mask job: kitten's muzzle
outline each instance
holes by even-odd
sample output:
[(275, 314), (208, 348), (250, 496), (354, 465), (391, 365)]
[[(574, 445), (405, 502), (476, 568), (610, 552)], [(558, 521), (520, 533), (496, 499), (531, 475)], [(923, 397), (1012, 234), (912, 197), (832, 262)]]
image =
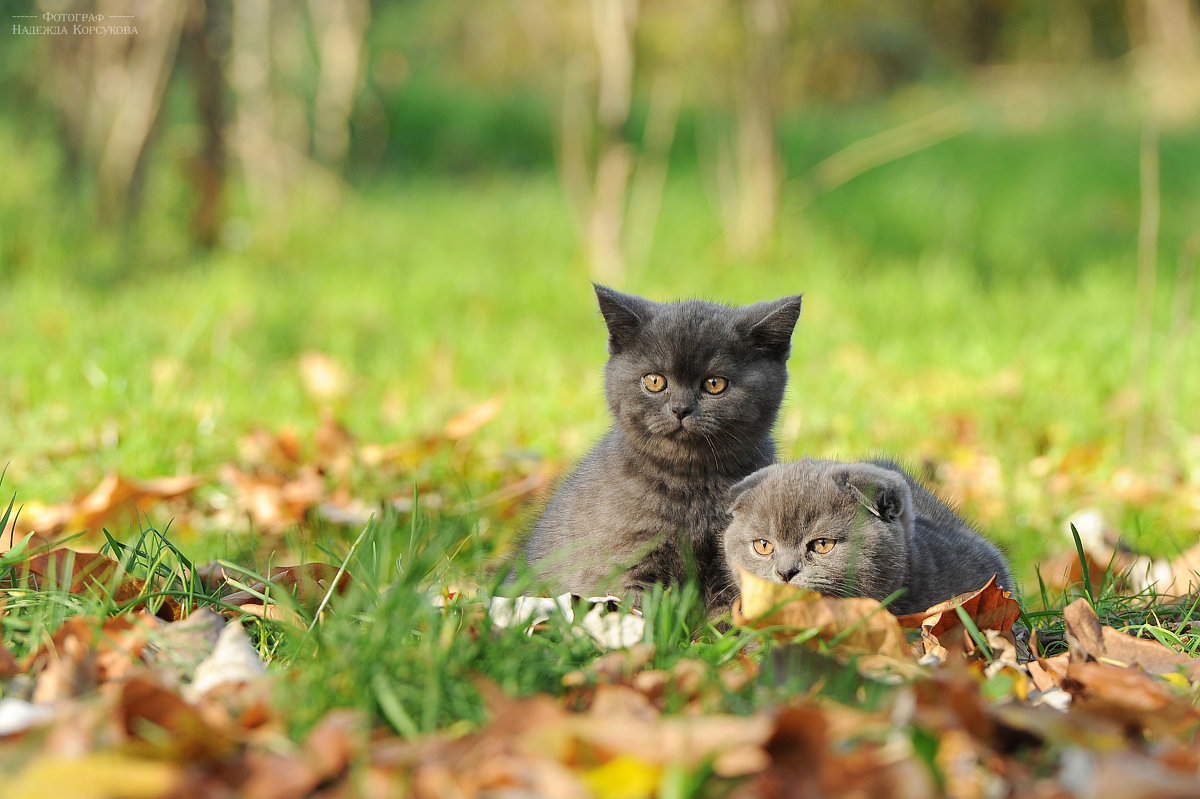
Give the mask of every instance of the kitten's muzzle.
[(695, 413), (697, 407), (693, 404), (677, 403), (673, 403), (670, 407), (672, 414), (681, 422), (686, 418)]
[(776, 573), (783, 583), (790, 583), (793, 578), (801, 571), (800, 567), (796, 565), (791, 565), (786, 567), (777, 568)]

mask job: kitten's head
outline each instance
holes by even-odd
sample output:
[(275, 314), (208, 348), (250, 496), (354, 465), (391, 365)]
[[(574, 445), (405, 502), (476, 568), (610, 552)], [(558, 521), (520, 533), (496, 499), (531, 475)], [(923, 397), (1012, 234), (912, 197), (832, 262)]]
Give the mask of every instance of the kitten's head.
[(791, 336), (801, 309), (800, 295), (738, 308), (697, 300), (662, 304), (597, 285), (594, 289), (609, 332), (609, 359), (606, 366), (606, 396), (614, 419), (626, 437), (642, 454), (663, 462), (686, 463), (736, 464), (758, 450), (774, 423), (786, 385)]
[(750, 475), (731, 489), (732, 520), (723, 537), (727, 563), (737, 580), (737, 566), (764, 580), (801, 586), (834, 596), (867, 596), (882, 601), (907, 581), (909, 545), (913, 527), (913, 505), (910, 489), (901, 474), (867, 463), (843, 463), (806, 459), (769, 466)]

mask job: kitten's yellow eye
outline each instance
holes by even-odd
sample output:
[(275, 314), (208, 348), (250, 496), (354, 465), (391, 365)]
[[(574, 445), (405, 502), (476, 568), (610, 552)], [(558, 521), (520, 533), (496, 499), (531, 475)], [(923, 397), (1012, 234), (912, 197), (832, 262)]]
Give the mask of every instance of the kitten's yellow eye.
[(667, 385), (666, 377), (656, 373), (652, 373), (643, 376), (643, 383), (649, 391), (657, 393), (663, 391)]
[(834, 539), (826, 538), (817, 538), (809, 543), (809, 548), (813, 551), (819, 554), (827, 554), (833, 549), (836, 543)]
[(712, 395), (720, 394), (725, 390), (728, 384), (725, 378), (717, 376), (706, 378), (703, 385), (705, 391)]
[(753, 548), (758, 554), (766, 556), (772, 554), (774, 547), (771, 541), (763, 539), (758, 539), (753, 542)]

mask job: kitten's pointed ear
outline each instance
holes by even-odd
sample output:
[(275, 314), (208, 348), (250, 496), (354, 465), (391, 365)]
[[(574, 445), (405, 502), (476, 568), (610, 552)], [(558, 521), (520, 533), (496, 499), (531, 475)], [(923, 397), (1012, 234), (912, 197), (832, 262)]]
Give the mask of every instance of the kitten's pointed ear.
[(746, 307), (744, 312), (747, 316), (749, 324), (748, 336), (754, 344), (773, 356), (785, 360), (790, 354), (791, 338), (801, 312), (802, 295), (795, 295), (778, 300), (760, 302)]
[(763, 467), (740, 481), (730, 488), (728, 498), (730, 512), (735, 513), (743, 508), (746, 496), (750, 490), (756, 487), (768, 476), (768, 472), (771, 467)]
[(605, 320), (609, 333), (609, 354), (615, 354), (631, 344), (636, 338), (640, 330), (653, 314), (652, 303), (642, 298), (622, 293), (598, 284), (593, 284), (600, 310)]
[(861, 505), (884, 522), (901, 521), (906, 529), (911, 529), (913, 512), (911, 492), (902, 475), (870, 464), (853, 464), (842, 469), (835, 477), (839, 486), (852, 493)]

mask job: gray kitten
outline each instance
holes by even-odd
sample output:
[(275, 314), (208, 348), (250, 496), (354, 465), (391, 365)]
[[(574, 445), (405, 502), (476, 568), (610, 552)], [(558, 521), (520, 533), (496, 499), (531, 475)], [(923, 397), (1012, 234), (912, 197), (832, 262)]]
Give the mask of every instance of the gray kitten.
[(526, 559), (555, 590), (578, 593), (643, 591), (656, 583), (681, 583), (692, 573), (702, 574), (706, 606), (712, 612), (735, 595), (721, 559), (720, 537), (729, 522), (727, 492), (737, 482), (775, 459), (775, 444), (770, 434), (784, 394), (791, 337), (802, 306), (799, 295), (737, 308), (698, 300), (658, 303), (597, 285), (594, 290), (609, 333), (604, 392), (615, 424), (558, 489), (540, 519), (525, 549)]
[(932, 605), (984, 586), (994, 574), (1004, 590), (1014, 590), (1008, 563), (998, 549), (975, 532), (939, 499), (892, 461), (883, 460), (855, 463), (807, 459), (769, 466), (741, 481), (731, 492), (733, 520), (723, 537), (728, 570), (735, 575), (738, 566), (763, 579), (810, 588), (832, 596), (863, 596), (883, 600), (901, 587), (908, 590), (888, 607), (898, 615), (923, 611)]

